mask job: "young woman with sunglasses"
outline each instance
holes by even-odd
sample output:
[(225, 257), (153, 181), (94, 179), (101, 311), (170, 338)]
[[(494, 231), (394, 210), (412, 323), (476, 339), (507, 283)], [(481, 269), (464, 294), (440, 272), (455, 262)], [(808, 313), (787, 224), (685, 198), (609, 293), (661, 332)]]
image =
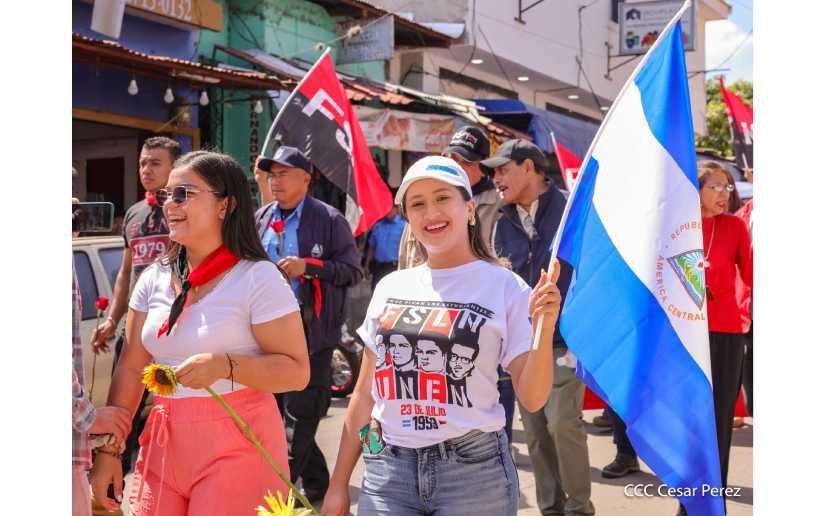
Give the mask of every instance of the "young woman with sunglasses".
[(744, 335), (748, 329), (748, 324), (742, 321), (736, 297), (736, 281), (738, 276), (747, 286), (752, 287), (752, 250), (748, 228), (742, 219), (730, 213), (732, 204), (738, 204), (739, 200), (731, 173), (721, 165), (712, 161), (701, 161), (698, 165), (705, 263), (704, 272), (706, 285), (707, 313), (709, 330), (711, 369), (722, 482), (726, 486), (732, 431), (732, 425), (741, 379), (745, 342)]
[[(335, 468), (322, 509), (324, 516), (346, 515), (349, 508), (348, 482), (360, 454), (364, 460), (364, 477), (358, 504), (358, 515), (389, 514), (409, 515), (432, 514), (515, 515), (518, 507), (518, 478), (504, 429), (505, 415), (497, 388), (499, 364), (511, 373), (518, 399), (532, 411), (545, 405), (553, 383), (552, 338), (562, 299), (558, 288), (548, 274), (544, 274), (533, 292), (517, 275), (499, 264), (483, 242), (468, 177), (453, 159), (432, 155), (416, 162), (405, 175), (395, 199), (411, 228), (419, 253), (427, 258), (422, 265), (390, 273), (378, 283), (359, 334), (366, 345), (358, 382), (348, 407)], [(545, 317), (538, 346), (533, 350), (531, 342), (539, 318)]]
[[(109, 404), (136, 412), (142, 394), (141, 372), (150, 361), (172, 366), (180, 385), (174, 395), (157, 396), (140, 441), (141, 447), (129, 499), (132, 515), (245, 514), (261, 503), (267, 491), (287, 493), (287, 488), (222, 407), (204, 389), (211, 385), (240, 415), (286, 473), (288, 466), (284, 427), (272, 393), (303, 389), (309, 378), (308, 356), (297, 304), (286, 279), (276, 265), (269, 260), (255, 233), (252, 201), (242, 168), (231, 156), (198, 150), (176, 161), (168, 181), (163, 210), (169, 223), (171, 245), (166, 255), (143, 272), (131, 297), (127, 322), (127, 345), (116, 369), (109, 395)], [(107, 488), (113, 484), (116, 495), (121, 495), (122, 475), (117, 450), (105, 450), (96, 457), (91, 481), (96, 499), (112, 510), (117, 504), (107, 496)]]

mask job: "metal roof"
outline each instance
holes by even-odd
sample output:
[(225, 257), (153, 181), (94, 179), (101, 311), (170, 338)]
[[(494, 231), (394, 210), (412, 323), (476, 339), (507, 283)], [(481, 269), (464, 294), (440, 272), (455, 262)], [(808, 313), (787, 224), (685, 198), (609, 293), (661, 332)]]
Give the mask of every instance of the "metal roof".
[(362, 18), (371, 17), (393, 16), (396, 32), (397, 43), (418, 47), (426, 46), (435, 47), (449, 47), (456, 38), (448, 31), (443, 32), (436, 29), (443, 27), (430, 26), (409, 19), (366, 0), (309, 0), (314, 3), (322, 6), (332, 14), (339, 13), (348, 13), (351, 17), (353, 11), (358, 12)]
[[(249, 49), (241, 50), (223, 46), (216, 46), (216, 48), (242, 60), (285, 78), (287, 82), (296, 84), (308, 70), (298, 63), (266, 52), (260, 49)], [(394, 105), (405, 105), (411, 103), (413, 99), (390, 90), (384, 84), (362, 78), (358, 78), (338, 73), (339, 81), (340, 79), (350, 101), (369, 101), (377, 97), (383, 103)]]
[(82, 62), (152, 77), (195, 85), (197, 87), (210, 86), (237, 89), (283, 89), (285, 86), (278, 77), (257, 71), (223, 68), (166, 56), (151, 55), (127, 48), (114, 41), (96, 39), (73, 32), (72, 37), (72, 54), (73, 62)]

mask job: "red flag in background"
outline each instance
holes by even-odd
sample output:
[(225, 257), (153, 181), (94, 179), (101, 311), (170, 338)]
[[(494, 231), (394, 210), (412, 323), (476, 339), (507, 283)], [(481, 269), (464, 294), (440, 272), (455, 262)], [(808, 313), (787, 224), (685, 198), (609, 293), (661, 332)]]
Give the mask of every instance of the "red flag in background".
[(292, 93), (273, 124), (276, 141), (300, 149), (313, 164), (334, 184), (347, 194), (347, 204), (345, 214), (355, 237), (364, 232), (389, 212), (393, 204), (392, 194), (379, 174), (368, 147), (359, 122), (338, 78), (328, 49), (307, 73)]
[(554, 148), (565, 183), (568, 191), (572, 188), (572, 181), (577, 177), (582, 161), (576, 154), (564, 146), (557, 141), (553, 132), (550, 133)]
[(753, 109), (745, 104), (742, 99), (735, 94), (727, 90), (724, 85), (723, 79), (720, 75), (720, 88), (725, 104), (731, 131), (733, 148), (737, 163), (740, 168), (752, 168), (753, 164), (753, 135), (752, 131), (753, 117)]

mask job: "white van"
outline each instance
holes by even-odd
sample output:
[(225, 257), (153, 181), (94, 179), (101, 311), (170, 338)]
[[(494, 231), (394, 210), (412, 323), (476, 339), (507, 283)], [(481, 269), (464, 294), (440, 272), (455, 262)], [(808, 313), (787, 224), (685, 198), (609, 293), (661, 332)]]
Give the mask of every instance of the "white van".
[(82, 302), (81, 335), (83, 349), (85, 389), (87, 395), (91, 392), (91, 398), (95, 406), (104, 406), (107, 398), (113, 370), (115, 340), (111, 340), (109, 352), (96, 355), (91, 351), (91, 336), (97, 324), (96, 300), (102, 295), (112, 300), (114, 284), (122, 262), (124, 247), (124, 242), (122, 236), (75, 237), (72, 242), (74, 263)]

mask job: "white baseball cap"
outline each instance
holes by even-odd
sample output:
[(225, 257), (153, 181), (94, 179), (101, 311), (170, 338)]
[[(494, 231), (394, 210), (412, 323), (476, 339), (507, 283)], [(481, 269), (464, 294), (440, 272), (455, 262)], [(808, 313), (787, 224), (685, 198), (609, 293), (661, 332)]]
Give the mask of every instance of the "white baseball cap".
[(395, 196), (395, 204), (401, 205), (406, 191), (413, 182), (423, 179), (435, 179), (457, 187), (462, 188), (472, 197), (472, 191), (468, 177), (459, 164), (453, 159), (441, 156), (428, 156), (418, 160), (409, 168), (400, 185)]

